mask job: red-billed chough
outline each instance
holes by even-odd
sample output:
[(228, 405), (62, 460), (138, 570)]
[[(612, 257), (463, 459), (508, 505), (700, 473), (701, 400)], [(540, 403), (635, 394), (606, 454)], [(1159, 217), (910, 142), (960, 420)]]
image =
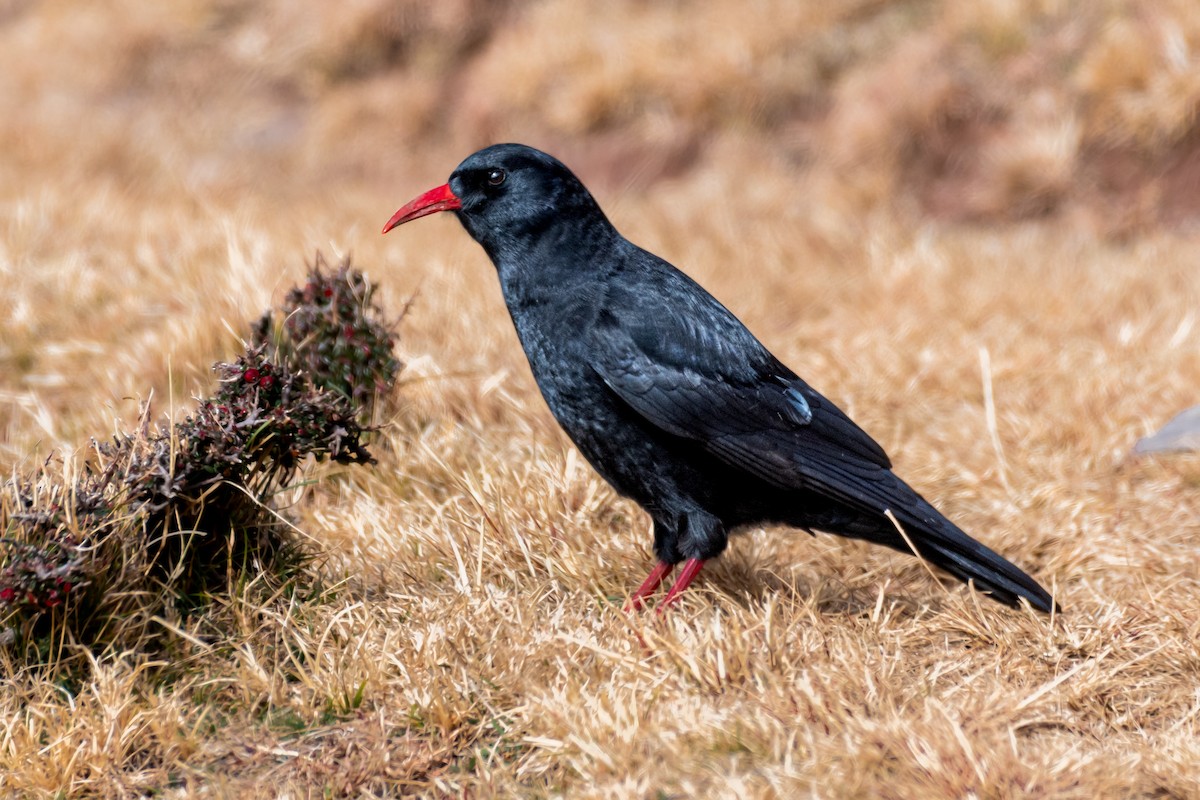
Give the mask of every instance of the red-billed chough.
[(866, 540), (920, 556), (1010, 606), (1022, 598), (1042, 612), (1056, 607), (1050, 595), (1028, 575), (960, 530), (892, 472), (885, 451), (840, 410), (779, 361), (717, 299), (669, 263), (629, 242), (614, 228), (584, 185), (557, 159), (524, 145), (502, 144), (485, 148), (462, 161), (447, 183), (420, 196), (395, 212), (383, 231), (434, 212), (452, 211), (494, 262), (507, 305), (536, 380), (551, 411), (588, 461), (618, 492), (637, 501), (652, 516), (657, 565), (631, 599), (636, 608), (681, 561), (685, 565), (663, 602), (666, 607), (687, 587), (706, 561), (723, 553), (730, 532), (747, 525), (778, 523)]

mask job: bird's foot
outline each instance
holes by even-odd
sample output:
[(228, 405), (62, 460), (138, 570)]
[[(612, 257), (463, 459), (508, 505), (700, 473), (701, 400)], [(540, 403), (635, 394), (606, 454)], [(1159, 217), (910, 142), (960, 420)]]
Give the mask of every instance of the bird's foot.
[(703, 559), (691, 558), (686, 561), (680, 574), (672, 586), (663, 602), (658, 608), (656, 613), (660, 615), (677, 600), (680, 595), (700, 572), (705, 562)]
[(663, 581), (674, 569), (674, 565), (659, 561), (649, 575), (628, 601), (624, 608), (625, 613), (641, 610), (644, 605), (643, 600), (655, 591)]
[[(674, 565), (660, 561), (623, 608), (626, 613), (643, 610), (644, 599), (654, 592), (674, 569)], [(676, 602), (679, 596), (700, 572), (705, 562), (703, 559), (691, 558), (686, 561), (682, 571), (671, 587), (665, 599), (655, 612), (660, 615), (670, 606)]]

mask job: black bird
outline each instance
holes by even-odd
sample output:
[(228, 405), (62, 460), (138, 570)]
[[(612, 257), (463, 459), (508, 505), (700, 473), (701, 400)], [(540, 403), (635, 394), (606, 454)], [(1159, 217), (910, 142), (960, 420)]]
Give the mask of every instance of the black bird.
[(588, 461), (618, 492), (637, 501), (652, 516), (657, 565), (630, 600), (638, 608), (680, 561), (685, 565), (663, 603), (669, 606), (709, 560), (724, 552), (730, 532), (742, 526), (777, 523), (865, 540), (918, 555), (1010, 606), (1022, 598), (1044, 613), (1056, 607), (1050, 595), (1028, 575), (960, 530), (892, 472), (888, 455), (850, 418), (777, 359), (714, 297), (671, 264), (628, 241), (615, 229), (584, 185), (558, 159), (521, 144), (497, 144), (474, 153), (457, 167), (446, 184), (421, 195), (394, 213), (382, 231), (435, 212), (452, 211), (494, 262), (508, 309), (540, 390), (554, 416)]

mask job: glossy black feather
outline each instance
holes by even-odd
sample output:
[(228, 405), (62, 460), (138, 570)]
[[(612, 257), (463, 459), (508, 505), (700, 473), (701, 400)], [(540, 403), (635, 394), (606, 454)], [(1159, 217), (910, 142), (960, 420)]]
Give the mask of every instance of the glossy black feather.
[[(841, 411), (778, 361), (730, 312), (699, 285), (665, 261), (625, 240), (611, 225), (590, 194), (567, 168), (551, 157), (521, 145), (497, 145), (470, 156), (451, 176), (450, 187), (463, 204), (457, 216), (495, 262), (507, 305), (538, 384), (552, 412), (589, 462), (619, 491), (645, 506), (655, 522), (655, 552), (666, 563), (715, 557), (725, 548), (729, 531), (748, 524), (781, 523), (864, 539), (910, 553), (909, 542), (922, 556), (1009, 605), (1024, 597), (1037, 609), (1049, 611), (1054, 601), (1031, 577), (958, 529), (891, 471), (891, 462), (880, 446)], [(507, 177), (498, 187), (481, 179), (499, 168)]]

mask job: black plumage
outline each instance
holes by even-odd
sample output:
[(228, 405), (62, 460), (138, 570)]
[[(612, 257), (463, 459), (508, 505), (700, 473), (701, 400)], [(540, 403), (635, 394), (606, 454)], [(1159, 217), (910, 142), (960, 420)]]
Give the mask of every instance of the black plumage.
[(775, 522), (862, 539), (911, 553), (910, 543), (921, 556), (1009, 606), (1024, 598), (1035, 608), (1047, 612), (1055, 605), (1047, 592), (1028, 575), (957, 528), (893, 473), (885, 451), (848, 417), (773, 356), (734, 315), (687, 275), (619, 235), (581, 182), (555, 158), (523, 145), (503, 144), (477, 151), (458, 166), (446, 185), (427, 192), (396, 212), (383, 231), (436, 211), (453, 211), (497, 267), (504, 297), (535, 378), (551, 411), (588, 461), (616, 490), (640, 503), (652, 515), (658, 565), (632, 598), (638, 605), (679, 562), (687, 562), (664, 602), (670, 603), (708, 560), (724, 551), (730, 532), (742, 526)]

